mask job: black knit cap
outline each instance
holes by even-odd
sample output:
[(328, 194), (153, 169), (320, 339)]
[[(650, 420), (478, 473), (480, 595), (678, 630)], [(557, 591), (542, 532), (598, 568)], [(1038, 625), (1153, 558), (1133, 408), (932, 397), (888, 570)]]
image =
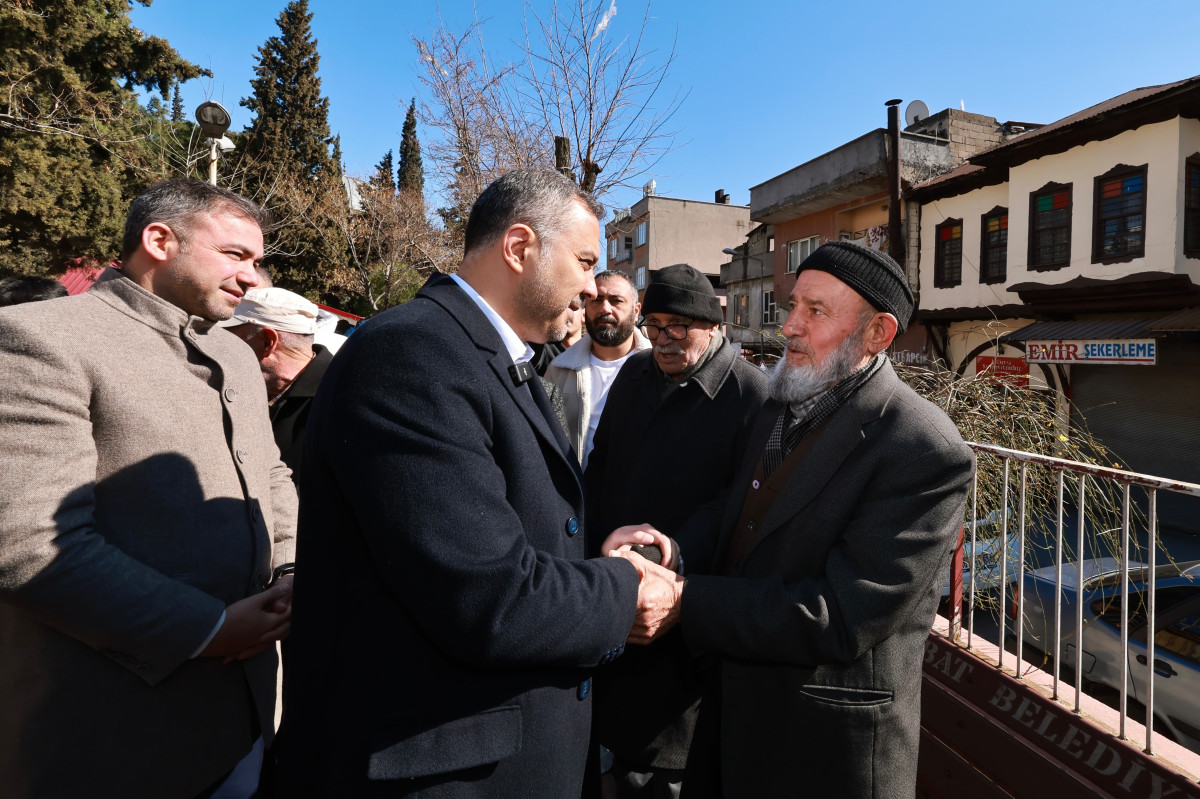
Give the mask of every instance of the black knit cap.
[(876, 309), (893, 315), (897, 320), (899, 333), (905, 332), (914, 309), (914, 298), (901, 267), (885, 253), (845, 241), (836, 241), (823, 244), (799, 265), (798, 273), (811, 268), (827, 272), (853, 288)]
[(659, 270), (653, 277), (645, 292), (641, 310), (643, 316), (658, 313), (670, 314), (719, 324), (724, 321), (719, 301), (710, 282), (701, 272), (686, 264), (676, 264)]

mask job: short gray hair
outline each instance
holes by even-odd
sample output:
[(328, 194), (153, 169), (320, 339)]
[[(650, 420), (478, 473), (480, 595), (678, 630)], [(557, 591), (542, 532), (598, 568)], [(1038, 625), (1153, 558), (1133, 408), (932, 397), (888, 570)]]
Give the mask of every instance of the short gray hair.
[(141, 245), (141, 236), (146, 227), (155, 223), (167, 224), (184, 245), (191, 232), (193, 219), (199, 214), (230, 213), (253, 221), (263, 230), (270, 226), (271, 220), (269, 212), (250, 200), (232, 191), (196, 179), (177, 178), (154, 183), (132, 202), (126, 221), (120, 259), (127, 260)]
[(543, 245), (550, 245), (561, 233), (572, 202), (579, 202), (598, 220), (603, 216), (604, 208), (590, 193), (583, 190), (570, 178), (556, 171), (543, 169), (518, 169), (507, 173), (487, 187), (474, 203), (466, 227), (464, 246), (465, 254), (489, 245), (514, 224), (526, 224), (533, 230)]

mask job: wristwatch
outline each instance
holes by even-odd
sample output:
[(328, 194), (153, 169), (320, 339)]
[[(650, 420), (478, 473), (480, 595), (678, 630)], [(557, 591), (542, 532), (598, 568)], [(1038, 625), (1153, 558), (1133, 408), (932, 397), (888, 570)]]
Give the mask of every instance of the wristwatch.
[(279, 581), (278, 580), (284, 576), (294, 574), (295, 570), (295, 563), (286, 563), (277, 567), (273, 570), (271, 580), (266, 587), (269, 588)]

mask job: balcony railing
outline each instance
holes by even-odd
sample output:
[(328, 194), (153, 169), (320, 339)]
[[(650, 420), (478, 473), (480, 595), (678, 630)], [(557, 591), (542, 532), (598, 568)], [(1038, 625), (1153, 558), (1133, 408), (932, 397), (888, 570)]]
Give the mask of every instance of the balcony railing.
[[(1032, 519), (1046, 527), (1052, 518), (1053, 548), (1054, 593), (1051, 623), (1047, 620), (1042, 641), (1053, 661), (1052, 699), (1066, 705), (1059, 693), (1063, 632), (1071, 632), (1075, 647), (1073, 709), (1079, 714), (1085, 661), (1083, 630), (1085, 585), (1097, 586), (1100, 561), (1083, 557), (1090, 543), (1095, 555), (1095, 542), (1087, 540), (1089, 499), (1103, 495), (1119, 499), (1119, 527), (1110, 531), (1114, 571), (1102, 584), (1109, 589), (1120, 582), (1120, 620), (1119, 737), (1125, 739), (1130, 684), (1131, 574), (1130, 552), (1136, 548), (1134, 522), (1144, 520), (1147, 533), (1146, 562), (1131, 567), (1144, 588), (1145, 606), (1137, 609), (1138, 624), (1145, 613), (1145, 678), (1142, 704), (1145, 708), (1145, 751), (1152, 754), (1155, 711), (1155, 688), (1161, 664), (1156, 658), (1156, 622), (1158, 579), (1182, 574), (1174, 563), (1158, 566), (1157, 494), (1165, 492), (1200, 498), (1200, 485), (976, 443), (968, 443), (981, 459), (996, 458), (1002, 460), (999, 513), (980, 513), (978, 473), (970, 500), (964, 550), (966, 563), (952, 568), (950, 596), (962, 595), (967, 604), (965, 646), (971, 650), (975, 633), (975, 610), (983, 591), (995, 589), (999, 592), (996, 668), (1005, 671), (1007, 611), (1014, 606), (1012, 621), (1016, 624), (1014, 676), (1021, 680), (1025, 637), (1026, 604), (1027, 524)], [(1030, 467), (1049, 469), (1055, 500), (1054, 507), (1034, 508), (1029, 489)], [(1064, 570), (1073, 575), (1074, 616), (1070, 630), (1063, 628)], [(999, 525), (999, 537), (991, 545), (978, 536), (980, 526), (989, 522)], [(1144, 512), (1133, 506), (1131, 489), (1144, 491)], [(1065, 517), (1068, 500), (1074, 502), (1076, 517), (1069, 526)], [(1010, 483), (1014, 464), (1017, 472), (1015, 501)], [(1073, 553), (1063, 554), (1067, 537), (1072, 536)], [(993, 564), (983, 562), (988, 558), (998, 559), (999, 571), (997, 580)], [(952, 608), (952, 619), (961, 620), (961, 607)], [(951, 629), (951, 639), (959, 639), (957, 620)], [(1091, 563), (1094, 573), (1085, 573), (1085, 559)], [(964, 591), (956, 591), (954, 583), (961, 580)], [(1015, 538), (1009, 527), (1016, 522)]]

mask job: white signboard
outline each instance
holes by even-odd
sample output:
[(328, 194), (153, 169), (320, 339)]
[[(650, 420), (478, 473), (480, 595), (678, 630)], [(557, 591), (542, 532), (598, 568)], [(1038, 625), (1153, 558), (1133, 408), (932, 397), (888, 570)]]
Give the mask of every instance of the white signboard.
[(1127, 339), (1123, 340), (1082, 340), (1032, 341), (1026, 342), (1026, 360), (1031, 363), (1056, 363), (1090, 365), (1154, 365), (1156, 361), (1156, 339)]

